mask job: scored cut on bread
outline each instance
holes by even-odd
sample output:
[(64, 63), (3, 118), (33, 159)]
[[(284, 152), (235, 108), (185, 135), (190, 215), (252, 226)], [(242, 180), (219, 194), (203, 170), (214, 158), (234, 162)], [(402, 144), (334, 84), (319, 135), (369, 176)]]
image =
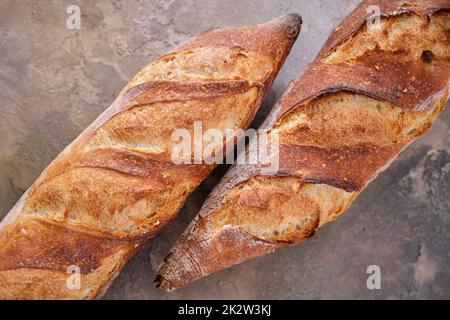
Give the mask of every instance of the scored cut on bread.
[[(170, 153), (176, 142), (172, 141), (171, 136), (175, 129), (186, 129), (192, 134), (195, 121), (201, 121), (204, 130), (211, 128), (223, 131), (248, 127), (299, 33), (302, 19), (294, 13), (260, 25), (211, 30), (202, 34), (144, 67), (126, 86), (112, 105), (51, 163), (11, 210), (0, 225), (0, 299), (89, 299), (101, 296), (121, 268), (137, 249), (156, 234), (175, 217), (189, 195), (214, 168), (214, 164), (174, 164)], [(80, 274), (79, 283), (70, 284), (72, 272)], [(216, 142), (221, 148), (227, 141)]]
[[(181, 287), (212, 273), (291, 244), (296, 244), (310, 237), (321, 226), (335, 219), (343, 213), (364, 189), (381, 171), (385, 170), (401, 151), (428, 129), (442, 111), (447, 101), (450, 88), (450, 0), (368, 0), (361, 3), (333, 32), (316, 58), (291, 86), (260, 128), (271, 137), (279, 137), (279, 171), (270, 173), (263, 170), (264, 164), (255, 165), (247, 164), (233, 166), (214, 189), (197, 216), (179, 239), (159, 268), (155, 282), (157, 286), (168, 291)], [(380, 9), (379, 23), (372, 21), (374, 8)], [(256, 159), (256, 149), (247, 152)]]

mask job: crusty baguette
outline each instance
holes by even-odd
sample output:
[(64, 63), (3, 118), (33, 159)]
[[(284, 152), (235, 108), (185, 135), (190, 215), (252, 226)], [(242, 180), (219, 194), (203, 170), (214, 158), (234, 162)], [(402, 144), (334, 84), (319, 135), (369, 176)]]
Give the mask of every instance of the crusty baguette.
[[(291, 14), (262, 25), (214, 30), (204, 33), (172, 52), (147, 65), (124, 89), (114, 103), (87, 129), (57, 157), (23, 196), (0, 225), (0, 299), (86, 299), (99, 297), (130, 256), (146, 241), (152, 237), (174, 218), (188, 196), (213, 169), (215, 165), (176, 165), (171, 161), (172, 134), (175, 129), (193, 130), (194, 121), (202, 121), (203, 128), (228, 129), (246, 128), (252, 120), (262, 100), (299, 33), (301, 21), (299, 15)], [(68, 277), (77, 267), (81, 273), (81, 288), (67, 286)]]
[[(450, 82), (450, 0), (408, 1), (365, 1), (336, 28), (322, 50), (300, 78), (293, 83), (261, 127), (271, 135), (278, 134), (280, 142), (279, 155), (279, 171), (275, 174), (267, 174), (260, 170), (261, 165), (236, 165), (229, 170), (219, 185), (215, 188), (198, 215), (178, 241), (158, 270), (155, 284), (165, 290), (175, 289), (214, 272), (267, 253), (286, 245), (299, 243), (312, 235), (319, 227), (341, 215), (369, 183), (410, 143), (425, 132), (442, 111), (448, 98)], [(370, 12), (368, 5), (378, 5), (382, 13), (380, 29), (365, 23)]]

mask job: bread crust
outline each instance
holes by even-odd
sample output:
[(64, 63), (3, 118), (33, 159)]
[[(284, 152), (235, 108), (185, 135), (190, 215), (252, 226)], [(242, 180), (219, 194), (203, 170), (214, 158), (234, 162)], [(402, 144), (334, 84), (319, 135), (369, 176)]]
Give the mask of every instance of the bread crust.
[[(236, 165), (231, 168), (209, 196), (199, 214), (183, 234), (159, 268), (155, 284), (168, 292), (209, 274), (260, 255), (271, 252), (282, 246), (298, 243), (313, 235), (320, 226), (335, 219), (344, 212), (369, 183), (394, 160), (399, 153), (431, 126), (445, 106), (450, 91), (450, 0), (414, 0), (404, 1), (382, 0), (366, 0), (335, 29), (316, 58), (299, 78), (295, 80), (261, 127), (266, 133), (279, 135), (279, 170), (275, 173), (264, 173), (259, 165)], [(377, 5), (381, 11), (380, 28), (370, 29), (365, 22), (371, 14), (369, 5)]]
[[(125, 263), (139, 247), (149, 240), (174, 218), (188, 196), (213, 169), (215, 165), (176, 165), (171, 160), (171, 134), (176, 129), (185, 128), (189, 130), (195, 121), (203, 121), (204, 128), (239, 129), (249, 125), (300, 31), (301, 17), (291, 14), (261, 25), (213, 30), (202, 34), (175, 50), (150, 63), (133, 78), (109, 108), (54, 160), (16, 204), (0, 225), (0, 299), (90, 299), (100, 297)], [(78, 268), (81, 287), (71, 290), (67, 285), (70, 267)]]

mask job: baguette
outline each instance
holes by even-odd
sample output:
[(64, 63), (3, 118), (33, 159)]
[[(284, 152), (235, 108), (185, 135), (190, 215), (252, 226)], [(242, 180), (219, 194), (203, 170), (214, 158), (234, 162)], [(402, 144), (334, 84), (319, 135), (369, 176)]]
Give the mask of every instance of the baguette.
[[(318, 228), (340, 216), (371, 181), (392, 162), (401, 151), (428, 129), (443, 109), (448, 98), (450, 83), (450, 0), (409, 1), (373, 0), (365, 1), (336, 28), (316, 58), (290, 87), (279, 103), (274, 108), (262, 126), (263, 132), (279, 138), (279, 170), (275, 173), (264, 173), (261, 169), (264, 165), (235, 165), (227, 173), (211, 194), (198, 215), (180, 238), (159, 268), (155, 282), (158, 287), (170, 291), (217, 271), (270, 252), (287, 245), (296, 244), (312, 236)], [(379, 28), (371, 28), (367, 23), (370, 12), (369, 5), (377, 5), (382, 10)]]
[[(195, 121), (201, 121), (204, 129), (213, 128), (222, 130), (248, 127), (299, 33), (301, 22), (299, 15), (291, 14), (261, 25), (213, 30), (202, 34), (173, 51), (150, 63), (132, 79), (109, 108), (52, 162), (36, 181), (24, 194), (0, 225), (0, 299), (88, 299), (100, 297), (112, 280), (136, 250), (155, 235), (176, 216), (188, 196), (214, 168), (215, 164), (177, 165), (171, 161), (172, 140), (171, 135), (176, 128), (192, 129)], [(80, 286), (67, 284), (72, 272), (79, 273)]]

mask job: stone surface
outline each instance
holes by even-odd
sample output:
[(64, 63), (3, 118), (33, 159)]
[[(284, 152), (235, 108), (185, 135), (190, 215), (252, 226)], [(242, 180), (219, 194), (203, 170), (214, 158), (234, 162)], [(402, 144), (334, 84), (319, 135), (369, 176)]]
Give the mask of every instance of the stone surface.
[[(0, 217), (4, 216), (50, 161), (111, 103), (122, 87), (144, 64), (197, 33), (218, 26), (231, 26), (263, 22), (284, 13), (295, 12), (302, 14), (304, 21), (302, 33), (255, 122), (256, 126), (287, 86), (316, 54), (335, 25), (358, 4), (358, 0), (304, 0), (240, 1), (236, 0), (160, 1), (75, 1), (81, 8), (81, 30), (66, 29), (67, 8), (73, 1), (27, 1), (1, 0), (0, 6)], [(110, 299), (139, 299), (284, 298), (290, 299), (307, 298), (450, 298), (450, 111), (448, 108), (429, 132), (401, 155), (386, 172), (373, 182), (345, 215), (337, 221), (324, 227), (309, 241), (234, 267), (206, 278), (171, 294), (166, 294), (154, 289), (152, 282), (156, 268), (176, 239), (196, 213), (210, 190), (227, 168), (221, 167), (190, 198), (179, 218), (134, 257), (115, 281), (104, 297)], [(381, 290), (367, 290), (368, 265), (378, 265), (381, 270)]]

